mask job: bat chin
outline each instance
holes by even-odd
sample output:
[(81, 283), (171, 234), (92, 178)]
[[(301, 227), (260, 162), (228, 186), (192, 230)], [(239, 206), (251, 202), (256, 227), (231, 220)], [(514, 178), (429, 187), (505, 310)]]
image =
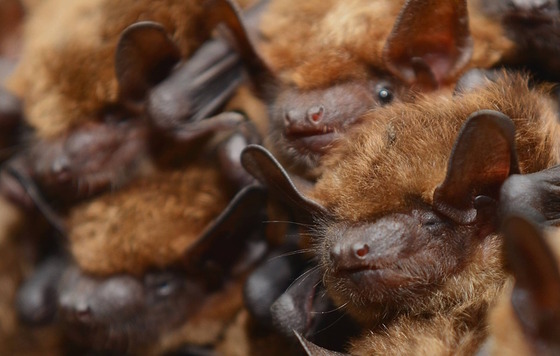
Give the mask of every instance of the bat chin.
[(337, 272), (337, 277), (345, 280), (347, 287), (360, 294), (363, 293), (369, 294), (367, 290), (371, 288), (374, 292), (393, 290), (400, 289), (406, 286), (413, 279), (409, 274), (394, 268), (386, 267), (388, 268), (365, 268), (349, 270), (341, 270)]
[(289, 144), (301, 154), (311, 154), (321, 156), (328, 152), (332, 147), (335, 140), (340, 136), (335, 132), (329, 132), (325, 133), (317, 133), (310, 135), (288, 135), (287, 138)]

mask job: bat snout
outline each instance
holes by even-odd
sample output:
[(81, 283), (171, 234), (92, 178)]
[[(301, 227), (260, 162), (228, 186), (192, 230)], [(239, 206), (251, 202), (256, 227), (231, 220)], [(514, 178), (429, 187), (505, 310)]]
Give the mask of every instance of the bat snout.
[(336, 270), (352, 270), (356, 269), (367, 268), (374, 258), (370, 246), (366, 243), (358, 242), (353, 244), (337, 243), (330, 251), (330, 258)]
[(292, 127), (315, 127), (323, 124), (325, 117), (325, 107), (322, 105), (314, 105), (308, 108), (306, 107), (301, 107), (291, 108), (286, 110), (284, 116), (284, 123), (287, 128)]

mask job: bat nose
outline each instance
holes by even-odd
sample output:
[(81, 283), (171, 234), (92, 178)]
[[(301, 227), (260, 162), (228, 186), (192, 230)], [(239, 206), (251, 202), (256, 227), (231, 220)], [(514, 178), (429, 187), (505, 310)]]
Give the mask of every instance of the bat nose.
[(67, 156), (63, 155), (61, 155), (55, 159), (51, 166), (51, 172), (55, 175), (56, 175), (59, 180), (64, 180), (68, 177), (70, 170), (70, 162)]
[(287, 110), (285, 114), (285, 122), (286, 126), (290, 126), (304, 123), (308, 124), (317, 125), (322, 122), (324, 117), (325, 109), (321, 104), (317, 106), (313, 106), (306, 110), (301, 108)]
[(307, 121), (313, 124), (317, 124), (321, 122), (323, 118), (324, 108), (323, 106), (315, 106), (310, 108), (307, 112)]
[(366, 243), (358, 243), (351, 244), (339, 243), (333, 246), (330, 251), (330, 259), (336, 269), (349, 269), (367, 264), (367, 262), (371, 256), (371, 251), (370, 246)]
[(91, 321), (92, 317), (92, 311), (89, 305), (84, 303), (85, 304), (80, 304), (76, 306), (75, 307), (73, 311), (75, 317), (77, 321), (84, 323), (88, 323)]

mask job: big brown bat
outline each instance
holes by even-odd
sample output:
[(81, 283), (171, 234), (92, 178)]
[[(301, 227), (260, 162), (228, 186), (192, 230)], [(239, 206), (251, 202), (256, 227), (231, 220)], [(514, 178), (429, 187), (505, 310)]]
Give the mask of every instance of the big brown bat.
[[(500, 252), (501, 240), (496, 219), (500, 187), (510, 174), (519, 172), (528, 173), (541, 170), (559, 162), (558, 126), (553, 103), (547, 96), (547, 88), (529, 89), (526, 78), (518, 74), (500, 73), (493, 81), (483, 78), (473, 87), (464, 84), (453, 98), (437, 95), (428, 95), (414, 103), (392, 105), (364, 116), (345, 141), (341, 141), (325, 165), (325, 173), (309, 193), (302, 195), (268, 151), (253, 145), (242, 156), (245, 167), (274, 192), (280, 193), (299, 211), (315, 217), (309, 230), (328, 295), (365, 329), (362, 337), (354, 339), (347, 350), (352, 354), (388, 354), (396, 351), (405, 354), (473, 353), (486, 337), (486, 313), (502, 290), (506, 277)], [(496, 109), (502, 112), (481, 109)]]
[(264, 198), (261, 188), (252, 186), (244, 189), (234, 198), (229, 206), (206, 230), (197, 240), (193, 240), (176, 259), (164, 266), (140, 273), (117, 273), (107, 276), (86, 273), (73, 262), (63, 258), (54, 259), (40, 266), (32, 278), (28, 280), (20, 290), (18, 298), (18, 309), (23, 318), (34, 325), (49, 322), (58, 310), (57, 320), (64, 328), (69, 336), (80, 344), (99, 350), (136, 353), (147, 351), (146, 347), (162, 346), (160, 337), (186, 323), (199, 314), (209, 313), (203, 309), (206, 303), (212, 305), (212, 294), (229, 293), (230, 303), (239, 308), (240, 299), (235, 297), (237, 288), (232, 289), (231, 285), (239, 282), (261, 255), (264, 250), (258, 234), (261, 212), (253, 206), (259, 206)]
[[(22, 62), (9, 84), (24, 97), (24, 109), (27, 114), (26, 120), (34, 130), (29, 146), (11, 166), (35, 182), (46, 195), (65, 203), (118, 187), (150, 168), (151, 152), (176, 141), (184, 145), (212, 132), (237, 127), (242, 119), (238, 114), (226, 114), (209, 121), (200, 122), (201, 118), (215, 113), (239, 82), (240, 66), (236, 56), (223, 41), (214, 40), (202, 46), (190, 62), (180, 63), (181, 58), (191, 53), (210, 32), (206, 27), (196, 28), (205, 13), (200, 3), (173, 4), (168, 10), (163, 4), (141, 3), (112, 5), (104, 2), (92, 2), (75, 4), (63, 12), (68, 23), (82, 17), (87, 18), (72, 36), (63, 36), (56, 30), (29, 40), (24, 50)], [(161, 115), (150, 116), (147, 106), (151, 94), (168, 93), (170, 82), (185, 79), (185, 73), (192, 75), (190, 84), (181, 103), (187, 116), (176, 116), (181, 125), (175, 125), (171, 132)], [(37, 8), (27, 26), (28, 37), (37, 34), (47, 15), (60, 9), (60, 1), (48, 1)], [(139, 18), (162, 20), (161, 24), (146, 22), (131, 26), (119, 38), (118, 34), (130, 20)], [(87, 37), (89, 41), (80, 41), (81, 36)], [(85, 56), (89, 65), (83, 66)], [(82, 88), (92, 88), (87, 93)]]
[(261, 22), (262, 39), (255, 46), (233, 19), (229, 21), (257, 95), (264, 99), (269, 108), (270, 128), (265, 144), (292, 173), (314, 180), (321, 173), (316, 170), (321, 158), (354, 123), (361, 114), (393, 102), (411, 101), (417, 91), (430, 91), (453, 84), (464, 69), (472, 65), (486, 67), (493, 64), (507, 44), (492, 40), (482, 28), (479, 17), (473, 18), (474, 24), (469, 24), (466, 1), (339, 1), (305, 3), (272, 1)]

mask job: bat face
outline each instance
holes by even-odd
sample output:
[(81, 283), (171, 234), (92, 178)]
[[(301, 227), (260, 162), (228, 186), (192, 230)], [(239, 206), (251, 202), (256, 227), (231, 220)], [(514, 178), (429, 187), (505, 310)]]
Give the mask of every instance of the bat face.
[[(270, 139), (267, 144), (287, 167), (308, 178), (316, 178), (318, 163), (322, 156), (329, 152), (336, 140), (344, 136), (347, 129), (355, 124), (361, 114), (392, 102), (396, 99), (404, 99), (405, 94), (414, 91), (431, 91), (451, 83), (465, 67), (472, 53), (472, 41), (469, 30), (466, 2), (407, 1), (397, 16), (394, 12), (394, 2), (386, 6), (379, 4), (380, 9), (372, 8), (372, 12), (387, 12), (386, 26), (378, 31), (371, 23), (363, 24), (373, 32), (358, 30), (345, 32), (348, 18), (334, 19), (329, 11), (341, 11), (336, 5), (318, 18), (314, 26), (325, 26), (325, 33), (341, 33), (341, 37), (325, 38), (321, 34), (311, 35), (302, 29), (304, 44), (298, 43), (283, 50), (295, 68), (282, 68), (276, 72), (269, 68), (266, 60), (261, 58), (244, 31), (238, 29), (240, 21), (230, 26), (240, 47), (240, 52), (257, 93), (268, 103), (270, 115)], [(356, 14), (356, 21), (367, 21), (370, 15), (353, 11), (358, 5), (351, 3), (344, 14)], [(445, 14), (446, 21), (441, 22), (441, 14)], [(430, 32), (434, 38), (423, 35)], [(281, 44), (282, 33), (277, 36)], [(269, 53), (275, 53), (274, 49), (269, 49)]]
[(58, 288), (59, 294), (58, 299), (60, 319), (64, 322), (65, 327), (72, 337), (81, 342), (85, 341), (93, 347), (124, 352), (132, 345), (149, 343), (164, 329), (172, 328), (184, 320), (189, 311), (195, 309), (196, 301), (202, 300), (202, 289), (195, 284), (188, 281), (184, 273), (169, 271), (148, 273), (139, 279), (130, 275), (118, 275), (101, 279), (86, 275), (73, 265), (63, 275)]
[(449, 219), (429, 207), (425, 207), (388, 215), (373, 222), (356, 226), (344, 224), (329, 225), (323, 241), (320, 245), (321, 263), (325, 268), (325, 285), (332, 290), (343, 291), (345, 295), (352, 295), (355, 303), (373, 311), (381, 311), (401, 303), (412, 304), (414, 300), (430, 292), (431, 287), (444, 284), (447, 278), (462, 268), (465, 263), (465, 250), (469, 248), (471, 236), (475, 235), (475, 228), (471, 226), (458, 226)]
[(363, 113), (376, 107), (389, 104), (399, 96), (403, 90), (396, 90), (403, 85), (398, 83), (396, 79), (387, 79), (360, 81), (351, 81), (331, 86), (327, 88), (303, 91), (293, 88), (282, 91), (271, 106), (271, 113), (270, 146), (276, 148), (283, 161), (290, 162), (293, 168), (300, 169), (317, 166), (321, 157), (331, 149), (335, 141), (342, 137), (346, 132)]
[(40, 187), (49, 195), (55, 196), (63, 201), (72, 201), (94, 195), (111, 188), (120, 186), (133, 175), (139, 168), (141, 160), (146, 157), (148, 149), (147, 132), (147, 127), (136, 119), (131, 120), (105, 123), (101, 122), (90, 122), (78, 127), (62, 138), (39, 141), (31, 150), (29, 154), (32, 175), (37, 181)]

